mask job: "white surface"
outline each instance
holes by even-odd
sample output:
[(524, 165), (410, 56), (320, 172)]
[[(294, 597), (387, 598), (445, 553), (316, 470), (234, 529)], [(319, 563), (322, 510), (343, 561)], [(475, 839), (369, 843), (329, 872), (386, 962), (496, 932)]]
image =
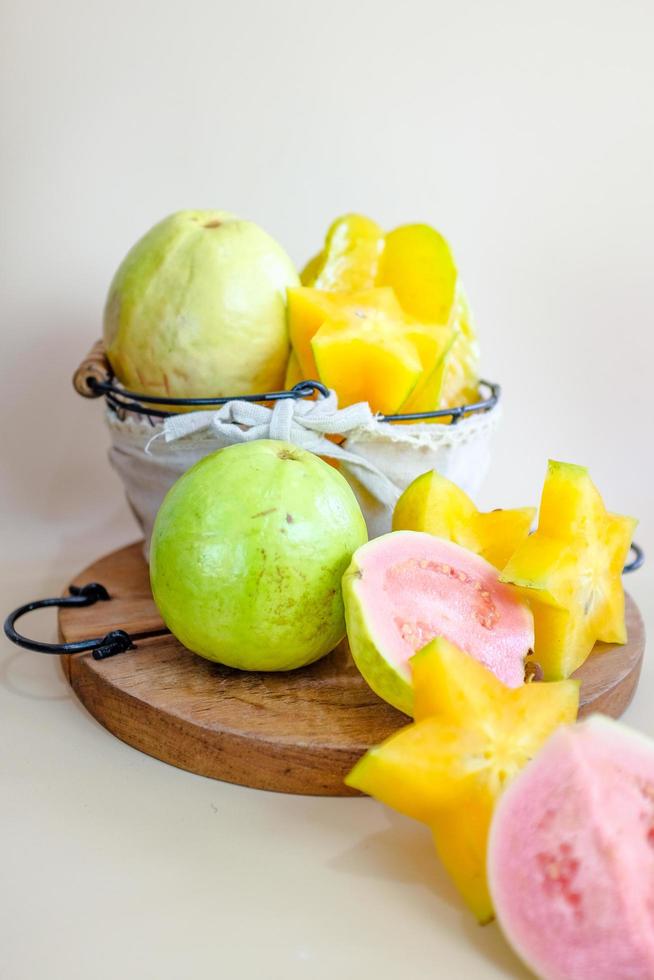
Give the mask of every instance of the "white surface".
[[(282, 240), (298, 263), (315, 250), (330, 218), (346, 209), (362, 209), (388, 226), (419, 218), (435, 223), (451, 238), (481, 327), (485, 372), (505, 385), (505, 413), (483, 502), (491, 506), (535, 502), (548, 456), (588, 463), (610, 507), (640, 516), (639, 539), (652, 550), (652, 256), (654, 252), (653, 7), (649, 2), (477, 2), (333, 3), (192, 1), (184, 3), (5, 0), (0, 28), (2, 91), (2, 327), (1, 331), (3, 608), (55, 591), (92, 558), (136, 536), (116, 478), (109, 470), (100, 408), (73, 394), (68, 376), (99, 331), (102, 305), (111, 274), (129, 245), (154, 221), (177, 207), (225, 207), (253, 218)], [(258, 793), (193, 777), (142, 756), (105, 733), (70, 696), (55, 662), (5, 646), (0, 683), (0, 922), (0, 976), (5, 980), (280, 978), (344, 976), (482, 978), (524, 976), (494, 928), (479, 929), (466, 917), (435, 861), (428, 832), (368, 801), (322, 801)], [(628, 721), (653, 735), (654, 672), (649, 661)], [(651, 626), (654, 561), (629, 584)], [(39, 619), (42, 635), (52, 635), (52, 618)]]

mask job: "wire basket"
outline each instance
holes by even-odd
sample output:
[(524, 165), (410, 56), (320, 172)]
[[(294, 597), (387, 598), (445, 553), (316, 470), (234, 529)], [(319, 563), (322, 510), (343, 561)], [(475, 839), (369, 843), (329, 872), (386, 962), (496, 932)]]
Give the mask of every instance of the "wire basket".
[[(210, 420), (223, 417), (240, 404), (266, 406), (270, 411), (268, 436), (295, 441), (335, 462), (354, 490), (366, 520), (371, 538), (390, 530), (393, 506), (401, 493), (419, 474), (434, 468), (450, 478), (472, 496), (478, 492), (490, 462), (490, 438), (499, 418), (500, 385), (480, 380), (478, 400), (470, 404), (427, 412), (385, 415), (369, 413), (365, 421), (333, 433), (339, 440), (307, 444), (292, 436), (300, 430), (292, 426), (314, 406), (329, 405), (335, 396), (319, 381), (302, 381), (289, 390), (230, 397), (186, 398), (147, 395), (126, 389), (114, 379), (100, 340), (76, 370), (73, 381), (77, 391), (86, 398), (105, 397), (106, 418), (111, 436), (110, 461), (123, 481), (127, 498), (144, 533), (147, 553), (154, 517), (167, 490), (183, 472), (205, 455), (235, 441), (243, 441), (242, 432), (248, 425), (221, 425), (218, 432)], [(171, 420), (181, 420), (192, 414), (197, 431), (176, 441), (170, 441)], [(348, 410), (335, 414), (341, 423)], [(298, 410), (288, 406), (311, 402)], [(287, 425), (279, 429), (282, 416)]]

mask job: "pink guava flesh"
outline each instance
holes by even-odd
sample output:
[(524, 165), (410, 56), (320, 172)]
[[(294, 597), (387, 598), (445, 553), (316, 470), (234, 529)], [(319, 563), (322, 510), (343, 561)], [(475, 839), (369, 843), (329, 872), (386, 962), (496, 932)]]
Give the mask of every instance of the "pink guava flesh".
[(599, 714), (578, 725), (559, 729), (504, 793), (494, 816), (489, 840), (488, 879), (497, 918), (510, 944), (542, 980), (652, 980), (654, 976), (654, 742)]
[(371, 542), (359, 551), (361, 576), (356, 587), (377, 648), (410, 678), (409, 658), (436, 636), (443, 636), (486, 666), (507, 686), (516, 687), (524, 684), (524, 659), (534, 642), (533, 617), (528, 607), (511, 587), (500, 582), (498, 570), (475, 554), (453, 543), (422, 532), (405, 531), (388, 534)]

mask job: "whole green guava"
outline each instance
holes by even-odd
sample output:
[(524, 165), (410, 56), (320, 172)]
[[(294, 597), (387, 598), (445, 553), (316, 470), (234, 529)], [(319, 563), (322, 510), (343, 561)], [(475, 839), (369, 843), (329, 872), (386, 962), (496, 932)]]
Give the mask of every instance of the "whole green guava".
[(313, 454), (278, 440), (260, 440), (229, 446), (200, 460), (175, 483), (166, 496), (155, 520), (150, 553), (150, 575), (154, 598), (167, 627), (190, 650), (210, 660), (245, 670), (279, 671), (301, 667), (329, 653), (346, 634), (340, 581), (355, 550), (367, 540), (367, 529), (354, 494), (340, 472)]
[(130, 250), (111, 282), (104, 313), (104, 340), (107, 356), (117, 378), (129, 389), (145, 394), (178, 397), (220, 397), (282, 389), (289, 350), (286, 316), (286, 288), (300, 284), (295, 267), (281, 246), (257, 225), (222, 211), (179, 211), (157, 224)]

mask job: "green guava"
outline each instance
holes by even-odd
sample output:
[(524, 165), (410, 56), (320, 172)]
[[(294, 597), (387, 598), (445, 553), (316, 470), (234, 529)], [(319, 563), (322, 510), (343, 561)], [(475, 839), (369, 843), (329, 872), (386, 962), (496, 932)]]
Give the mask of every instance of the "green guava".
[(179, 211), (157, 224), (129, 251), (111, 283), (104, 313), (104, 341), (108, 359), (117, 378), (128, 388), (146, 394), (179, 397), (217, 397), (264, 392), (282, 388), (290, 349), (286, 319), (286, 288), (300, 284), (295, 267), (280, 245), (257, 225), (222, 211)]
[(366, 525), (353, 493), (341, 474), (314, 454), (277, 440), (259, 440), (230, 446), (201, 459), (176, 482), (166, 496), (155, 520), (150, 555), (150, 572), (153, 597), (168, 628), (188, 649), (210, 660), (241, 669), (273, 671), (293, 669), (314, 661), (331, 651), (346, 633), (340, 580), (355, 550), (367, 540)]

